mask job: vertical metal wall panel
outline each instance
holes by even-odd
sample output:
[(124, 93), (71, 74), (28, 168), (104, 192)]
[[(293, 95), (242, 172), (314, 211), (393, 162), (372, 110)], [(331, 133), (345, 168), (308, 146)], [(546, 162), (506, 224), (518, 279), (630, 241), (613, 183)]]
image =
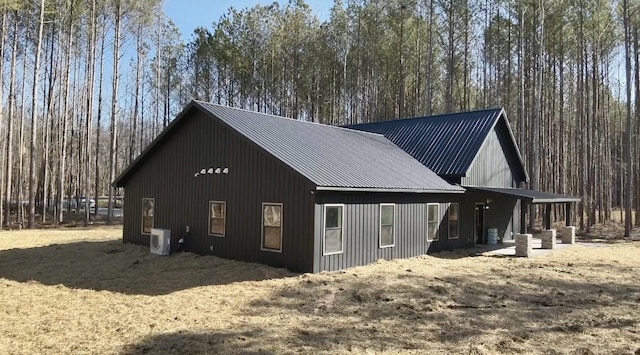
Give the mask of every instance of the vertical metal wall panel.
[(506, 187), (514, 187), (514, 175), (503, 146), (495, 129), (490, 131), (483, 145), (469, 170), (467, 177), (462, 177), (462, 186), (468, 186)]
[[(155, 198), (154, 226), (171, 230), (173, 247), (189, 225), (190, 231), (185, 238), (185, 249), (200, 254), (210, 254), (232, 259), (263, 263), (296, 271), (313, 271), (313, 217), (314, 199), (310, 192), (314, 187), (304, 178), (244, 138), (214, 119), (208, 117), (196, 110), (192, 110), (154, 150), (125, 184), (125, 209), (123, 241), (139, 244), (148, 245), (148, 236), (141, 235), (141, 198), (147, 197)], [(283, 232), (282, 253), (261, 251), (262, 215), (262, 202), (283, 203), (282, 228)], [(208, 204), (210, 200), (227, 201), (226, 237), (208, 236)], [(193, 176), (202, 169), (228, 168), (228, 174), (208, 174)]]
[[(407, 258), (424, 254), (428, 252), (472, 246), (474, 242), (473, 235), (473, 204), (470, 209), (462, 195), (368, 193), (339, 193), (323, 192), (316, 195), (314, 244), (316, 248), (314, 252), (314, 271), (329, 271), (369, 264), (381, 259)], [(344, 248), (342, 253), (324, 256), (322, 246), (324, 204), (344, 203)], [(380, 219), (380, 203), (396, 203), (395, 236), (395, 247), (379, 248)], [(440, 203), (442, 220), (439, 231), (440, 240), (428, 243), (426, 236), (426, 219), (427, 203)], [(448, 223), (446, 211), (448, 203), (443, 201), (452, 201), (460, 203), (460, 239), (448, 239)]]
[[(519, 159), (514, 151), (510, 148), (508, 130), (501, 120), (488, 135), (469, 171), (467, 177), (462, 178), (462, 186), (502, 187), (517, 188), (522, 178), (516, 166)], [(498, 228), (500, 237), (504, 240), (513, 239), (513, 233), (518, 232), (520, 225), (520, 205), (517, 200), (508, 198), (502, 199), (490, 197), (494, 201), (489, 206), (485, 219), (485, 228)], [(486, 202), (488, 197), (479, 195), (475, 197), (475, 202)]]

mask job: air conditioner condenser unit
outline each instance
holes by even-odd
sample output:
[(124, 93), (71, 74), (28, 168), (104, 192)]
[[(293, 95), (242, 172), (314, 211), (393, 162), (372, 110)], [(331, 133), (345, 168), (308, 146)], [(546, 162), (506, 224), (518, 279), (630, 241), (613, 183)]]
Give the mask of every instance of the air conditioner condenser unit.
[(156, 228), (152, 228), (150, 238), (150, 253), (158, 255), (169, 255), (170, 251), (171, 231), (167, 229)]

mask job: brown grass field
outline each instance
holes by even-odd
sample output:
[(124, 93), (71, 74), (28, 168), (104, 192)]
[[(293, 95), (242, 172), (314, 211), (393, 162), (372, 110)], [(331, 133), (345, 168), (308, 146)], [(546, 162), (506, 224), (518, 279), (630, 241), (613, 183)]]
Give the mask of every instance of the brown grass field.
[(148, 248), (120, 243), (121, 228), (106, 228), (0, 232), (0, 354), (119, 354), (348, 353), (561, 354), (640, 354), (640, 243), (612, 238), (588, 238), (585, 242), (547, 255), (527, 259), (508, 257), (472, 256), (467, 252), (449, 252), (403, 260), (385, 261), (340, 272), (302, 275), (268, 267), (185, 253), (164, 257), (149, 255)]

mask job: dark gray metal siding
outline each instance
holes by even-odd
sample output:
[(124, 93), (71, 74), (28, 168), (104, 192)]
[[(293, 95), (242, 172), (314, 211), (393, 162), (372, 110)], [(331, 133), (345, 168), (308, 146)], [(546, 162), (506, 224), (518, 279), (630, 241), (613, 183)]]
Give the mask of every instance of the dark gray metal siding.
[(516, 187), (515, 177), (506, 155), (505, 148), (501, 143), (495, 128), (489, 132), (485, 141), (482, 147), (479, 151), (465, 178), (464, 176), (461, 181), (463, 186)]
[[(389, 194), (321, 193), (316, 196), (314, 232), (314, 272), (329, 270), (338, 270), (350, 267), (369, 264), (379, 259), (391, 259), (412, 257), (435, 251), (474, 246), (473, 203), (469, 204), (461, 195), (411, 194)], [(322, 241), (324, 204), (344, 204), (344, 222), (343, 253), (323, 256)], [(395, 247), (379, 248), (379, 212), (381, 203), (396, 203), (395, 230)], [(427, 226), (427, 203), (439, 203), (441, 216), (439, 235), (440, 241), (427, 242), (426, 234)], [(460, 224), (459, 229), (460, 237), (456, 239), (448, 239), (448, 218), (446, 213), (449, 202), (460, 202)]]
[[(149, 237), (141, 234), (141, 201), (143, 197), (155, 198), (154, 227), (171, 229), (173, 249), (188, 224), (190, 231), (186, 238), (186, 250), (202, 254), (209, 254), (232, 259), (263, 263), (302, 272), (312, 270), (313, 246), (313, 195), (309, 192), (315, 187), (298, 174), (219, 122), (196, 110), (191, 110), (183, 120), (159, 143), (126, 182), (125, 193), (124, 241), (148, 246)], [(282, 225), (283, 231), (282, 253), (261, 251), (262, 202), (283, 203)], [(213, 200), (227, 202), (226, 237), (208, 236), (208, 203)], [(229, 168), (229, 174), (208, 174), (194, 177), (195, 172), (212, 167)]]
[[(517, 187), (522, 178), (514, 164), (514, 152), (509, 149), (508, 132), (503, 122), (498, 122), (495, 128), (489, 132), (483, 145), (469, 170), (467, 176), (461, 179), (461, 185), (466, 186), (499, 187)], [(499, 237), (504, 240), (509, 240), (513, 238), (513, 234), (518, 232), (520, 224), (520, 204), (518, 200), (513, 198), (497, 198), (493, 195), (488, 195), (479, 193), (471, 194), (467, 193), (474, 201), (481, 202), (491, 201), (488, 205), (489, 209), (485, 213), (485, 233), (488, 228), (497, 228)]]

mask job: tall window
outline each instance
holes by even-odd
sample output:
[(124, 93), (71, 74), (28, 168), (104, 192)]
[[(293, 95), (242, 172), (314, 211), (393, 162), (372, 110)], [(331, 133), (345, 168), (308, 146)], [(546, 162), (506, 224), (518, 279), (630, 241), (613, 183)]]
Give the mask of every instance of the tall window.
[(263, 250), (281, 252), (282, 250), (282, 213), (283, 205), (280, 203), (262, 203), (262, 242), (261, 249)]
[(324, 234), (323, 243), (324, 247), (323, 254), (326, 255), (341, 253), (343, 252), (343, 215), (344, 205), (324, 205)]
[(394, 229), (395, 221), (395, 204), (380, 204), (380, 239), (379, 243), (381, 248), (386, 247), (391, 247), (395, 245), (395, 227)]
[(142, 198), (142, 234), (151, 234), (151, 230), (154, 226), (154, 215), (155, 203), (153, 198)]
[(427, 204), (427, 241), (438, 241), (439, 239), (440, 210), (439, 204)]
[(226, 214), (226, 202), (222, 201), (209, 201), (209, 235), (224, 237), (225, 236)]
[(449, 232), (449, 239), (455, 239), (459, 237), (459, 203), (451, 203), (448, 210)]

